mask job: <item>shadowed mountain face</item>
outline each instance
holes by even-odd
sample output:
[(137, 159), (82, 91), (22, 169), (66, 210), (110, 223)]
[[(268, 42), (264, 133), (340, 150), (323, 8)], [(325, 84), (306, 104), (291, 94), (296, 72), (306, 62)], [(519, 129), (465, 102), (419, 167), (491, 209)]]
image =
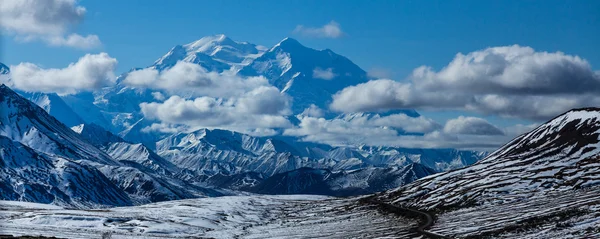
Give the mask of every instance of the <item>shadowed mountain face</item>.
[(374, 167), (365, 168), (357, 170), (333, 172), (329, 170), (322, 169), (302, 168), (287, 172), (274, 175), (258, 184), (244, 188), (247, 191), (263, 194), (315, 194), (339, 196), (348, 196), (369, 194), (408, 184), (420, 178), (428, 176), (437, 172), (418, 163), (414, 163), (403, 167), (378, 168)]

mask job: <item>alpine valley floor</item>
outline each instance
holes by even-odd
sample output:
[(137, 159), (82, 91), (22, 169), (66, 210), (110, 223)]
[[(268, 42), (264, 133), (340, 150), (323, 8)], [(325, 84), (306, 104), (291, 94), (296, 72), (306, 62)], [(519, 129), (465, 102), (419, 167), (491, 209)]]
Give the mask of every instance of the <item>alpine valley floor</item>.
[(8, 201), (0, 201), (0, 235), (21, 235), (66, 238), (104, 238), (142, 238), (362, 238), (416, 238), (420, 237), (412, 229), (419, 223), (415, 220), (405, 219), (392, 214), (380, 211), (375, 206), (357, 203), (357, 199), (340, 199), (321, 196), (298, 195), (286, 196), (238, 196), (182, 200), (156, 203), (139, 206), (92, 210), (72, 210), (51, 205)]

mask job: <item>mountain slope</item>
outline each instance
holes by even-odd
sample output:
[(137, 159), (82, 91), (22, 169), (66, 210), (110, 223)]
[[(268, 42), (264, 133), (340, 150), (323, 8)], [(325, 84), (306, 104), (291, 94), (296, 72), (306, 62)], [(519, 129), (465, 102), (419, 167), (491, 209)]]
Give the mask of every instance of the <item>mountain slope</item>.
[(406, 186), (378, 195), (379, 200), (438, 213), (438, 221), (432, 230), (454, 237), (472, 237), (543, 238), (570, 237), (583, 238), (600, 236), (600, 172), (598, 168), (600, 164), (600, 108), (583, 108), (569, 111), (551, 120), (528, 133), (519, 136), (477, 163), (469, 167), (426, 177)]
[(0, 135), (0, 199), (5, 200), (12, 200), (25, 201), (82, 207), (90, 207), (114, 205), (124, 206), (133, 204), (128, 195), (116, 186), (107, 178), (95, 168), (77, 163), (63, 158), (41, 154), (22, 144)]
[(400, 194), (399, 200), (410, 199), (415, 201), (421, 207), (430, 208), (442, 206), (461, 206), (473, 203), (482, 203), (487, 200), (493, 200), (497, 195), (541, 192), (551, 190), (571, 190), (600, 184), (600, 172), (597, 168), (600, 150), (600, 109), (589, 108), (573, 110), (561, 115), (531, 131), (518, 137), (475, 164), (466, 168), (444, 173), (418, 181), (409, 188), (400, 189), (391, 195)]

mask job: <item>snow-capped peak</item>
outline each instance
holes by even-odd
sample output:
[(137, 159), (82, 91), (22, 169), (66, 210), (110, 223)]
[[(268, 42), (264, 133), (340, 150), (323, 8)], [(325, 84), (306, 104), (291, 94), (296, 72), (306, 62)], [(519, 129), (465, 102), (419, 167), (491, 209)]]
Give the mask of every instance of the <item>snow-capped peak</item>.
[(278, 48), (307, 48), (298, 41), (292, 38), (288, 37), (285, 38), (280, 41), (280, 42), (275, 45), (269, 50), (270, 52), (275, 50)]
[(254, 59), (260, 56), (265, 51), (265, 47), (259, 46), (245, 42), (238, 42), (233, 40), (222, 34), (212, 36), (208, 36), (184, 45), (178, 45), (172, 48), (169, 52), (154, 63), (153, 67), (159, 70), (162, 70), (171, 67), (179, 61), (189, 62), (198, 64), (210, 71), (223, 71), (233, 68), (234, 71), (241, 66), (249, 64)]

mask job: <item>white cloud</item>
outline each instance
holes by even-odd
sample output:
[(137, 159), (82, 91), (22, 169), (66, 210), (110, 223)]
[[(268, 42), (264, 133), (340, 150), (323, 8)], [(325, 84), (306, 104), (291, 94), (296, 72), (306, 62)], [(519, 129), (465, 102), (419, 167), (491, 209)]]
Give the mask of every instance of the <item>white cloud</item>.
[[(291, 124), (284, 115), (289, 112), (289, 105), (287, 96), (271, 89), (274, 87), (260, 87), (243, 95), (238, 98), (220, 99), (209, 97), (200, 97), (193, 99), (185, 99), (178, 96), (173, 96), (161, 103), (156, 102), (140, 104), (141, 111), (145, 117), (151, 120), (158, 120), (162, 123), (177, 126), (184, 125), (191, 129), (206, 128), (218, 128), (244, 132), (252, 132), (258, 134), (265, 134), (275, 128), (284, 128), (291, 127)], [(167, 131), (165, 127), (159, 126), (154, 127), (163, 131)]]
[(505, 133), (484, 119), (475, 117), (469, 117), (459, 116), (458, 118), (449, 120), (446, 123), (443, 129), (444, 133), (455, 134), (483, 135), (502, 135)]
[(84, 37), (78, 34), (70, 34), (65, 38), (62, 36), (55, 36), (47, 39), (50, 44), (56, 46), (65, 46), (82, 49), (88, 49), (95, 48), (101, 45), (98, 35), (89, 35)]
[(82, 36), (77, 34), (67, 34), (69, 30), (83, 21), (86, 11), (84, 7), (80, 6), (76, 0), (46, 0), (42, 1), (30, 0), (3, 0), (0, 6), (0, 26), (4, 31), (14, 35), (18, 39), (28, 41), (37, 39), (41, 39), (51, 45), (60, 46), (66, 46), (85, 49), (96, 47), (101, 45), (99, 38), (95, 35)]
[(98, 54), (87, 54), (65, 68), (59, 69), (54, 68), (48, 69), (43, 69), (36, 65), (31, 63), (21, 63), (15, 66), (11, 66), (10, 80), (7, 85), (21, 90), (35, 92), (54, 92), (60, 94), (73, 94), (82, 91), (90, 91), (114, 84), (115, 80), (114, 70), (117, 64), (117, 60), (111, 57), (106, 53)]
[(171, 68), (164, 70), (160, 72), (156, 69), (148, 68), (131, 72), (125, 78), (124, 83), (130, 86), (166, 90), (174, 94), (185, 95), (220, 97), (227, 97), (238, 96), (262, 86), (270, 86), (267, 79), (261, 76), (244, 78), (239, 76), (226, 73), (209, 72), (198, 64), (180, 61)]
[(412, 82), (402, 83), (386, 79), (374, 80), (361, 84), (345, 88), (333, 96), (334, 102), (329, 106), (334, 110), (346, 112), (365, 111), (375, 111), (406, 108), (428, 108), (465, 110), (508, 117), (524, 118), (538, 120), (545, 120), (572, 108), (600, 105), (600, 77), (586, 61), (576, 56), (567, 55), (561, 52), (550, 53), (546, 52), (535, 52), (532, 48), (516, 46), (496, 47), (470, 53), (466, 55), (459, 54), (444, 68), (439, 73), (426, 66), (416, 68), (409, 78)]
[(302, 116), (306, 116), (319, 118), (324, 116), (325, 114), (323, 110), (317, 106), (313, 104), (310, 105), (310, 106), (303, 111), (300, 115)]
[(336, 77), (337, 75), (334, 73), (332, 68), (324, 69), (323, 69), (316, 67), (313, 71), (313, 78), (326, 80), (330, 80)]
[(302, 35), (304, 36), (320, 38), (339, 38), (344, 34), (340, 27), (339, 23), (332, 21), (327, 24), (321, 27), (306, 27), (302, 25), (298, 25), (294, 30), (293, 33)]
[(361, 144), (376, 145), (399, 146), (392, 143), (399, 137), (404, 137), (399, 135), (399, 130), (404, 132), (413, 133), (430, 133), (442, 127), (432, 120), (422, 116), (418, 117), (410, 117), (404, 114), (395, 114), (387, 116), (383, 116), (367, 114), (352, 114), (341, 118), (329, 119), (300, 115), (300, 123), (297, 127), (285, 129), (284, 134), (286, 135), (302, 137), (304, 140), (329, 144), (334, 145), (354, 145)]
[(155, 92), (151, 93), (151, 94), (155, 100), (160, 101), (164, 101), (166, 99), (164, 95), (160, 92)]
[(290, 98), (286, 95), (280, 92), (277, 88), (273, 87), (261, 86), (245, 94), (241, 97), (237, 99), (236, 107), (239, 112), (253, 114), (260, 114), (275, 115), (277, 114), (286, 115), (291, 113), (289, 108), (290, 106), (289, 102)]
[[(370, 117), (365, 114), (350, 115), (346, 118), (328, 119), (315, 117), (299, 116), (300, 124), (296, 127), (285, 129), (284, 135), (296, 136), (305, 141), (323, 143), (333, 145), (363, 145), (400, 147), (415, 148), (451, 148), (481, 150), (494, 150), (525, 131), (530, 129), (536, 125), (516, 125), (501, 129), (494, 126), (482, 126), (481, 119), (476, 118), (462, 117), (449, 120), (444, 128), (430, 119), (423, 117), (412, 118), (402, 114), (398, 114), (382, 117)], [(421, 135), (411, 134), (401, 134), (397, 129), (411, 133), (422, 133)], [(468, 126), (476, 126), (475, 130), (469, 129)], [(487, 121), (482, 120), (489, 125)]]

